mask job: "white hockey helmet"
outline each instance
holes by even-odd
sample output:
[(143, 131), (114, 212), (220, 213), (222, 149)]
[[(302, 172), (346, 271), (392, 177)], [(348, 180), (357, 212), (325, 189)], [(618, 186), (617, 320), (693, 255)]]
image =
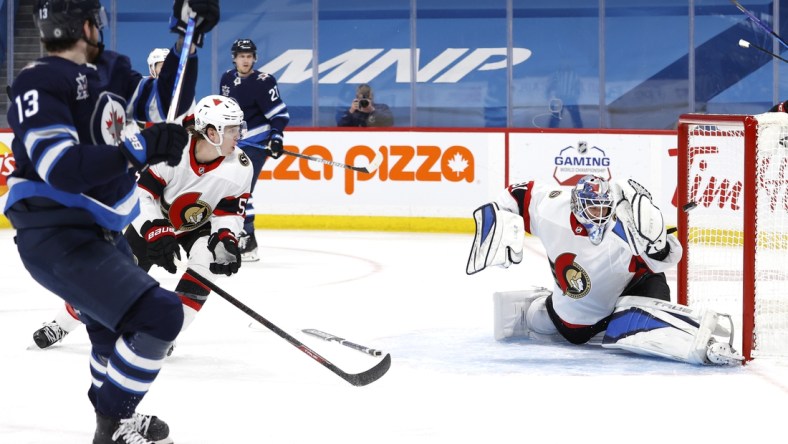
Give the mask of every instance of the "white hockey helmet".
[(169, 54), (170, 50), (166, 48), (154, 48), (149, 54), (147, 60), (148, 65), (150, 74), (153, 78), (157, 78), (158, 74), (156, 71), (156, 64), (160, 62), (164, 62), (165, 58)]
[(614, 204), (608, 180), (592, 175), (586, 175), (580, 179), (571, 192), (571, 210), (580, 223), (587, 229), (590, 241), (595, 245), (601, 243), (605, 233), (605, 229), (613, 214)]
[[(208, 127), (213, 126), (218, 132), (220, 137), (218, 145), (210, 142), (216, 146), (222, 145), (224, 133), (226, 127), (235, 125), (239, 126), (240, 135), (243, 137), (246, 131), (246, 123), (244, 120), (244, 113), (235, 99), (219, 95), (208, 95), (199, 101), (196, 106), (194, 111), (195, 125), (195, 130), (205, 135)], [(206, 136), (206, 140), (210, 141)]]

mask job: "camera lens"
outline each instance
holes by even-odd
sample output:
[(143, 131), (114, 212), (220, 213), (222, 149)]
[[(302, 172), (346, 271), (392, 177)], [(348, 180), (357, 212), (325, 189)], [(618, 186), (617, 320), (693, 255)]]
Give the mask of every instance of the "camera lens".
[(369, 106), (370, 103), (368, 99), (360, 99), (359, 101), (359, 105), (361, 108), (365, 108)]

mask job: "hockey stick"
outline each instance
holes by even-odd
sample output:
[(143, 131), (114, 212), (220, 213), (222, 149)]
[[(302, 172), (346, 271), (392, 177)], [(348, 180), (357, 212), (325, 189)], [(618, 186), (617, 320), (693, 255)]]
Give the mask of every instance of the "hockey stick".
[(195, 278), (201, 283), (216, 293), (246, 314), (254, 319), (316, 361), (346, 381), (355, 386), (365, 386), (379, 379), (389, 370), (391, 363), (391, 359), (390, 354), (386, 354), (384, 358), (375, 366), (363, 372), (356, 374), (350, 374), (345, 372), (335, 365), (259, 314), (254, 311), (243, 303), (226, 292), (207, 279), (203, 277), (190, 268), (187, 268), (186, 273)]
[[(305, 155), (300, 153), (283, 150), (283, 153), (292, 156), (318, 162), (329, 165), (361, 172), (366, 173), (371, 173), (377, 170), (383, 160), (383, 155), (378, 151), (372, 161), (365, 168), (327, 160), (322, 158)], [(243, 142), (244, 145), (247, 145), (263, 149), (270, 150), (270, 147), (249, 142)]]
[(172, 94), (172, 98), (167, 115), (167, 122), (174, 122), (175, 120), (182, 87), (183, 79), (193, 39), (195, 25), (195, 21), (193, 17), (190, 16), (186, 29), (180, 55), (179, 62)]
[(771, 52), (766, 49), (751, 43), (743, 39), (739, 39), (739, 46), (744, 48), (748, 48), (752, 47), (772, 56), (773, 57), (782, 61), (788, 63), (788, 60), (778, 55)]
[(750, 19), (758, 26), (763, 30), (778, 39), (778, 40), (784, 47), (788, 48), (788, 43), (772, 30), (769, 26), (765, 24), (759, 19), (750, 11), (745, 8), (736, 0), (730, 0), (736, 7)]
[(303, 329), (302, 332), (315, 336), (329, 342), (333, 341), (350, 348), (373, 356), (382, 356), (382, 351), (374, 349), (348, 341), (343, 338), (315, 329)]

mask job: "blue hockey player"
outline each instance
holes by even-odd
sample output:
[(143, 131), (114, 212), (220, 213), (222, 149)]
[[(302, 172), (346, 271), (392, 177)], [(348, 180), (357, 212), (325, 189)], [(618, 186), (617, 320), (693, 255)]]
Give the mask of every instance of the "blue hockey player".
[[(17, 231), (15, 239), (22, 262), (34, 280), (76, 308), (87, 327), (92, 349), (90, 355), (91, 385), (87, 393), (98, 418), (93, 444), (170, 443), (168, 424), (157, 418), (135, 412), (161, 368), (167, 351), (181, 329), (184, 314), (178, 295), (164, 289), (135, 263), (121, 231), (139, 213), (135, 175), (155, 163), (178, 164), (189, 136), (179, 124), (158, 123), (137, 134), (133, 120), (162, 121), (169, 108), (180, 54), (182, 50), (182, 38), (174, 45), (156, 81), (132, 70), (129, 58), (103, 48), (102, 29), (107, 23), (106, 13), (98, 0), (37, 0), (33, 14), (48, 55), (22, 69), (11, 87), (8, 120), (14, 134), (12, 146), (16, 167), (8, 180), (9, 190), (5, 213)], [(183, 34), (190, 17), (196, 22), (194, 42), (199, 46), (203, 38), (219, 21), (219, 0), (175, 0), (170, 30)], [(197, 55), (190, 56), (177, 109), (182, 112), (193, 101), (197, 75)]]
[[(253, 69), (257, 59), (257, 47), (251, 39), (237, 39), (230, 48), (235, 68), (227, 71), (223, 74), (220, 83), (220, 91), (222, 95), (234, 98), (241, 106), (248, 126), (248, 133), (238, 144), (251, 160), (254, 172), (251, 186), (252, 194), (259, 175), (268, 156), (278, 158), (283, 152), (283, 132), (290, 119), (286, 104), (282, 100), (276, 80), (272, 75)], [(257, 252), (257, 243), (254, 232), (254, 215), (253, 194), (246, 207), (246, 218), (243, 232), (239, 240), (242, 251), (242, 261), (253, 262), (259, 260)], [(261, 149), (260, 146), (268, 146), (270, 149)]]

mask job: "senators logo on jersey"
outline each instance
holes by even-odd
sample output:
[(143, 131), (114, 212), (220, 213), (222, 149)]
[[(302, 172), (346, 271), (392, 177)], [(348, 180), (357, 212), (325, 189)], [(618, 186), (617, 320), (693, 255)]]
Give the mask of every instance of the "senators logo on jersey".
[(194, 192), (179, 195), (169, 207), (167, 211), (167, 215), (171, 223), (176, 230), (187, 231), (193, 230), (208, 222), (214, 210), (208, 204), (200, 199), (202, 193)]
[(574, 260), (577, 256), (568, 252), (559, 256), (552, 265), (554, 275), (557, 283), (565, 295), (573, 299), (579, 299), (587, 295), (591, 289), (591, 285), (589, 277), (586, 271), (578, 264)]

